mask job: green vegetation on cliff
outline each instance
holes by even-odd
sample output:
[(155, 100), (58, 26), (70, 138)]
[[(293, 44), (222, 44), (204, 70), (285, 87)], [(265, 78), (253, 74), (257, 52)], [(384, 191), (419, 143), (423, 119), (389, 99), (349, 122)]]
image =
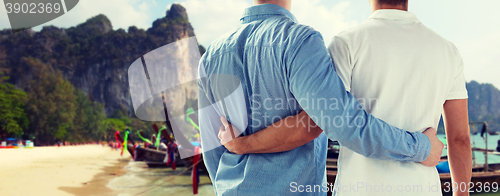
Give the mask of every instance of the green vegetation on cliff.
[(23, 134), (23, 130), (27, 128), (29, 123), (28, 118), (24, 109), (25, 104), (27, 99), (26, 93), (18, 89), (14, 85), (4, 82), (9, 78), (2, 75), (4, 74), (0, 72), (0, 132), (0, 136), (2, 136), (2, 131), (4, 135), (8, 134), (17, 137), (21, 136)]
[[(45, 26), (39, 33), (30, 29), (14, 34), (8, 29), (0, 30), (0, 72), (4, 73), (0, 77), (0, 139), (11, 137), (30, 139), (36, 138), (37, 144), (52, 144), (58, 141), (80, 142), (92, 140), (114, 140), (113, 133), (117, 130), (122, 130), (128, 125), (134, 130), (143, 129), (146, 136), (152, 134), (151, 122), (145, 122), (133, 117), (132, 103), (128, 86), (127, 69), (134, 60), (157, 48), (184, 38), (194, 36), (194, 30), (189, 22), (185, 8), (174, 3), (164, 16), (153, 22), (152, 27), (145, 30), (132, 26), (127, 29), (113, 29), (111, 21), (104, 15), (97, 15), (74, 27), (68, 28), (60, 28), (53, 26)], [(200, 52), (204, 52), (206, 48), (199, 46)], [(192, 106), (197, 100), (188, 100)]]

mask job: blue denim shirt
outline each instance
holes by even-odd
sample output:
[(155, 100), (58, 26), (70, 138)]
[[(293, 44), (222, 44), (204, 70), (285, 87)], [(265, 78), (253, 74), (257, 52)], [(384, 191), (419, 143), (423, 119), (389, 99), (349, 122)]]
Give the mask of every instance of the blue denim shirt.
[[(235, 86), (223, 104), (216, 98), (218, 89), (214, 89), (215, 79), (199, 82), (199, 105), (213, 104), (199, 110), (200, 126), (204, 160), (217, 195), (326, 195), (326, 169), (327, 137), (358, 153), (368, 157), (389, 160), (421, 162), (426, 159), (430, 152), (430, 143), (427, 137), (421, 133), (413, 133), (393, 127), (367, 113), (351, 94), (346, 91), (342, 82), (334, 70), (320, 33), (307, 26), (298, 24), (294, 16), (287, 10), (277, 5), (265, 4), (247, 8), (241, 20), (241, 25), (234, 31), (219, 38), (210, 45), (200, 62), (199, 72), (200, 78), (209, 78), (223, 74), (236, 76), (239, 82), (228, 80), (218, 84)], [(280, 153), (236, 155), (230, 152), (220, 144), (217, 134), (221, 125), (220, 116), (225, 115), (245, 135), (256, 133), (282, 118), (300, 113), (303, 109), (325, 131), (319, 137), (305, 145), (289, 151)]]

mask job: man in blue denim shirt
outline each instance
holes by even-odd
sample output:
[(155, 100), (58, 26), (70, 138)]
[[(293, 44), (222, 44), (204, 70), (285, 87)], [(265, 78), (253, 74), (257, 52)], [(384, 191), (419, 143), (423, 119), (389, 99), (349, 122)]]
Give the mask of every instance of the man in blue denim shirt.
[[(242, 25), (233, 32), (218, 39), (211, 44), (200, 61), (199, 74), (199, 106), (210, 105), (199, 110), (200, 128), (204, 160), (217, 195), (286, 195), (295, 194), (326, 195), (326, 191), (331, 187), (326, 184), (326, 163), (327, 137), (340, 142), (349, 149), (368, 157), (389, 160), (422, 162), (428, 165), (435, 165), (441, 154), (442, 147), (434, 134), (411, 133), (391, 126), (365, 112), (353, 96), (346, 91), (341, 80), (335, 72), (321, 35), (310, 27), (298, 24), (294, 16), (289, 11), (292, 0), (256, 1), (257, 5), (247, 9), (241, 19)], [(243, 136), (254, 145), (265, 147), (235, 154), (228, 151), (220, 142), (218, 137), (219, 129), (223, 129), (219, 116), (226, 116), (238, 130), (244, 130)], [(282, 119), (299, 113), (305, 116), (309, 115), (324, 132), (299, 131), (292, 133), (284, 133), (278, 130), (268, 136), (259, 135), (259, 131)], [(287, 147), (289, 142), (305, 144), (297, 148), (282, 152)], [(218, 95), (225, 85), (234, 86), (229, 94)], [(286, 143), (273, 143), (273, 137), (286, 137)], [(225, 75), (231, 75), (237, 78), (238, 82), (231, 79), (220, 79)], [(293, 188), (301, 185), (315, 188), (308, 190)]]

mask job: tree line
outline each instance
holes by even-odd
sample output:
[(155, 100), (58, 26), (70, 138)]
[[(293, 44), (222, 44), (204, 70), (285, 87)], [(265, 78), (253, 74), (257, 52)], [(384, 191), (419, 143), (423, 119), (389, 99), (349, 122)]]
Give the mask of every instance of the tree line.
[(117, 130), (123, 131), (127, 125), (141, 129), (149, 129), (148, 124), (135, 118), (129, 118), (125, 108), (118, 109), (107, 117), (104, 110), (104, 105), (96, 101), (94, 101), (83, 91), (74, 87), (69, 81), (64, 78), (61, 72), (46, 65), (39, 60), (34, 58), (22, 58), (23, 63), (34, 69), (29, 86), (25, 90), (16, 88), (15, 85), (8, 83), (9, 77), (4, 73), (0, 72), (0, 117), (0, 140), (12, 137), (20, 139), (27, 139), (34, 140), (35, 144), (50, 145), (60, 141), (76, 142), (99, 141), (107, 141), (114, 140), (114, 132)]

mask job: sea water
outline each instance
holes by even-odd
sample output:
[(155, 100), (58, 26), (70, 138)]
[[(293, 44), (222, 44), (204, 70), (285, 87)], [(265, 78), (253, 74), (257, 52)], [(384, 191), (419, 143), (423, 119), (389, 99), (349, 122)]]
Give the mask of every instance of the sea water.
[[(170, 168), (148, 168), (144, 162), (137, 162), (131, 161), (128, 165), (123, 168), (126, 174), (115, 178), (108, 183), (107, 187), (119, 193), (120, 196), (133, 195), (144, 195), (148, 196), (163, 195), (174, 195), (178, 196), (189, 195), (193, 195), (192, 181), (191, 174), (191, 170), (184, 167), (177, 167), (175, 171)], [(198, 188), (199, 195), (215, 195), (214, 190), (207, 174), (200, 172), (200, 182)]]
[[(485, 149), (485, 142), (484, 138), (481, 137), (480, 134), (476, 134), (478, 135), (471, 135), (471, 146), (473, 147)], [(497, 144), (500, 139), (500, 135), (488, 135), (488, 149), (497, 151), (496, 150)], [(475, 161), (476, 165), (484, 164), (485, 160), (484, 153), (482, 152), (474, 152)], [(488, 155), (488, 163), (500, 163), (500, 155)], [(443, 155), (447, 155), (447, 149), (443, 150)], [(438, 135), (438, 138), (445, 138), (445, 135)]]

